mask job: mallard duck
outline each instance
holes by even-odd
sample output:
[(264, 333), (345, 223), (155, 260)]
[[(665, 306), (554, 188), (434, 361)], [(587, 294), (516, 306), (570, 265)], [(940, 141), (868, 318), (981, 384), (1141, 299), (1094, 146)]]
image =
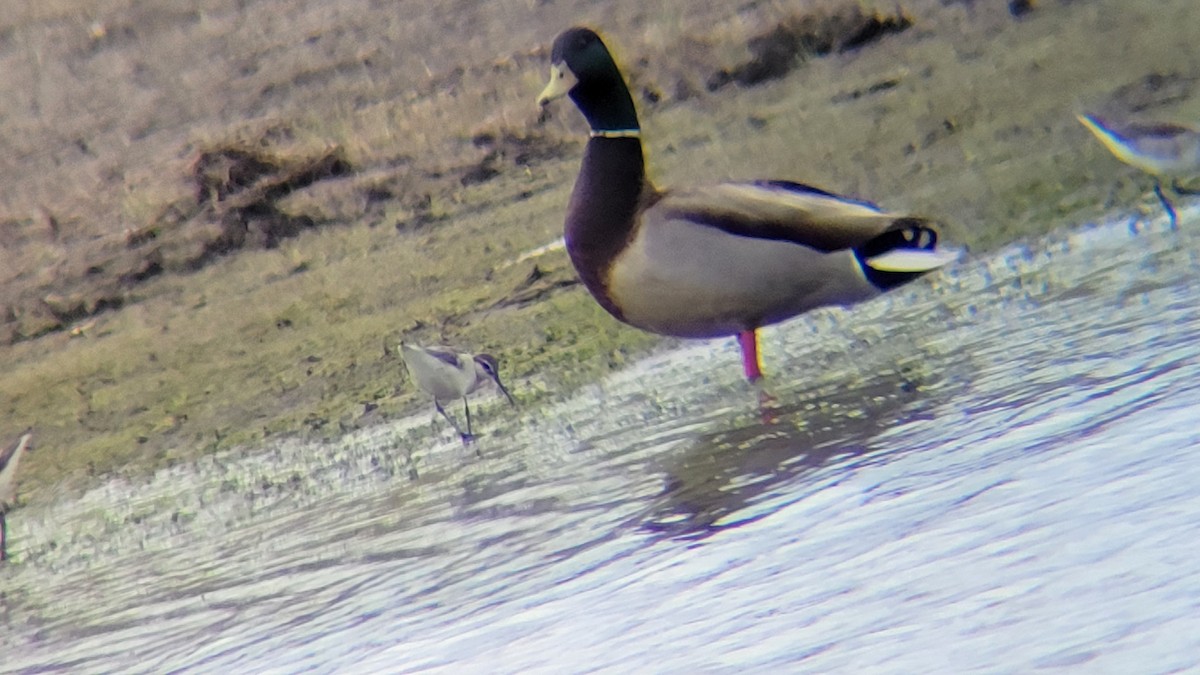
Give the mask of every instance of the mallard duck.
[(873, 204), (798, 183), (777, 180), (725, 183), (695, 188), (658, 189), (647, 180), (637, 112), (622, 75), (601, 38), (590, 29), (575, 27), (560, 34), (552, 46), (550, 81), (538, 99), (541, 106), (568, 94), (590, 124), (591, 133), (569, 204), (565, 224), (566, 249), (579, 277), (600, 305), (619, 320), (654, 333), (689, 338), (737, 336), (742, 352), (744, 373), (751, 382), (762, 377), (756, 330), (821, 306), (853, 304), (900, 285), (953, 260), (958, 253), (936, 248), (938, 235), (931, 223), (921, 218), (889, 214)]
[(8, 510), (16, 503), (16, 473), (19, 462), (24, 451), (32, 450), (32, 429), (26, 429), (17, 439), (0, 450), (0, 561), (7, 560), (7, 525), (6, 518)]
[(1155, 180), (1154, 192), (1168, 215), (1172, 227), (1177, 227), (1177, 215), (1172, 203), (1165, 197), (1162, 181), (1169, 178), (1173, 190), (1180, 195), (1196, 194), (1200, 191), (1183, 187), (1179, 179), (1200, 175), (1200, 130), (1187, 126), (1171, 123), (1118, 122), (1101, 118), (1095, 115), (1077, 115), (1077, 119), (1118, 159), (1151, 175)]
[[(401, 342), (400, 348), (402, 357), (411, 375), (419, 387), (434, 398), (435, 408), (451, 425), (465, 444), (474, 439), (467, 396), (488, 381), (494, 382), (512, 406), (516, 403), (500, 380), (497, 358), (487, 353), (473, 355), (440, 345), (424, 347)], [(467, 430), (464, 432), (446, 412), (439, 401), (463, 398)]]

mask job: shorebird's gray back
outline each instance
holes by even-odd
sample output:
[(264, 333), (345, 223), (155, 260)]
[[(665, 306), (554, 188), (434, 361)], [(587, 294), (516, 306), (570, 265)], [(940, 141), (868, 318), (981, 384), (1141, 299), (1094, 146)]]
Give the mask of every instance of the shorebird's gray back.
[(478, 387), (478, 381), (475, 362), (470, 355), (457, 352), (447, 347), (441, 346), (424, 347), (406, 344), (401, 344), (402, 356), (413, 379), (421, 389), (430, 394), (437, 400), (450, 400), (464, 396)]
[(1093, 115), (1079, 115), (1078, 118), (1112, 154), (1122, 161), (1153, 175), (1171, 178), (1185, 178), (1200, 175), (1200, 130), (1182, 125), (1170, 123), (1150, 123), (1110, 120)]

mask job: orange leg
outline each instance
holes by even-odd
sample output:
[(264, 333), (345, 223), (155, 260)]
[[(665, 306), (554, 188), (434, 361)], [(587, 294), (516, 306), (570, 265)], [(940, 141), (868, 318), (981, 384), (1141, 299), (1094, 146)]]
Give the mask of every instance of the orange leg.
[(763, 377), (758, 353), (757, 336), (756, 329), (741, 331), (737, 336), (742, 353), (744, 373), (747, 379), (753, 383)]

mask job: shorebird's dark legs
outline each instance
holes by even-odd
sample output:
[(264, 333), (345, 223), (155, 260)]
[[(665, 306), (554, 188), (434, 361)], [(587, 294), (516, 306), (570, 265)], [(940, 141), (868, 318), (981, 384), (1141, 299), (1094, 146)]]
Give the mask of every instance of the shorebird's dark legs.
[(1172, 230), (1177, 229), (1177, 215), (1173, 206), (1163, 192), (1161, 181), (1156, 180), (1154, 188), (1155, 193), (1167, 214), (1169, 219)]
[(460, 434), (460, 435), (464, 444), (469, 443), (475, 439), (472, 431), (471, 420), (469, 405), (467, 398), (463, 397), (465, 416), (467, 427), (467, 434)]
[(2, 510), (0, 510), (0, 562), (7, 560), (7, 553), (6, 549), (7, 537), (6, 513)]
[[(450, 416), (448, 414), (441, 405), (440, 402), (435, 399), (435, 407), (438, 413), (440, 413), (465, 442), (470, 438), (469, 432), (465, 435), (454, 419)], [(468, 416), (468, 430), (469, 428), (469, 414)]]
[(439, 401), (435, 400), (435, 408), (450, 424), (459, 435), (464, 444), (469, 443), (475, 439), (471, 430), (471, 424), (469, 407), (466, 397), (463, 397), (467, 430), (465, 433), (463, 431), (451, 416), (444, 410)]

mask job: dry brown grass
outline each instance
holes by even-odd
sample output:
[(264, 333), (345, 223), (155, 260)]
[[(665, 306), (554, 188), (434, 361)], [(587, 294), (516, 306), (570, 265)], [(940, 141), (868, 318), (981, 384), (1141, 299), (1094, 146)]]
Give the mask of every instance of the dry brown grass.
[[(8, 368), (0, 383), (0, 432), (36, 425), (40, 451), (27, 461), (27, 488), (87, 482), (89, 474), (145, 470), (276, 433), (330, 433), (397, 414), (414, 403), (399, 366), (384, 350), (402, 335), (497, 351), (520, 396), (530, 401), (593, 377), (654, 341), (607, 318), (578, 287), (561, 253), (536, 260), (544, 278), (528, 282), (534, 262), (506, 266), (517, 254), (555, 238), (581, 143), (582, 120), (565, 104), (541, 125), (531, 103), (545, 77), (547, 44), (562, 27), (583, 22), (605, 31), (640, 100), (654, 174), (668, 184), (767, 176), (801, 180), (945, 219), (955, 239), (981, 249), (1044, 231), (1054, 219), (1083, 218), (1142, 194), (1140, 179), (1115, 163), (1072, 120), (1076, 109), (1104, 103), (1177, 117), (1197, 117), (1197, 7), (1189, 0), (1134, 6), (1115, 0), (1045, 3), (1023, 20), (1010, 17), (1001, 2), (755, 2), (734, 10), (722, 2), (507, 2), (378, 3), (373, 0), (37, 3), (7, 1), (0, 9), (0, 64), (10, 94), (0, 98), (0, 357)], [(243, 149), (278, 165), (215, 201), (197, 183), (197, 158)], [(247, 231), (262, 228), (261, 213), (306, 224), (290, 238), (250, 237), (229, 256), (205, 255), (239, 198)], [(295, 168), (333, 152), (346, 166), (301, 181)], [(858, 42), (875, 19), (884, 29), (880, 40)], [(781, 77), (742, 85), (763, 72)]]

